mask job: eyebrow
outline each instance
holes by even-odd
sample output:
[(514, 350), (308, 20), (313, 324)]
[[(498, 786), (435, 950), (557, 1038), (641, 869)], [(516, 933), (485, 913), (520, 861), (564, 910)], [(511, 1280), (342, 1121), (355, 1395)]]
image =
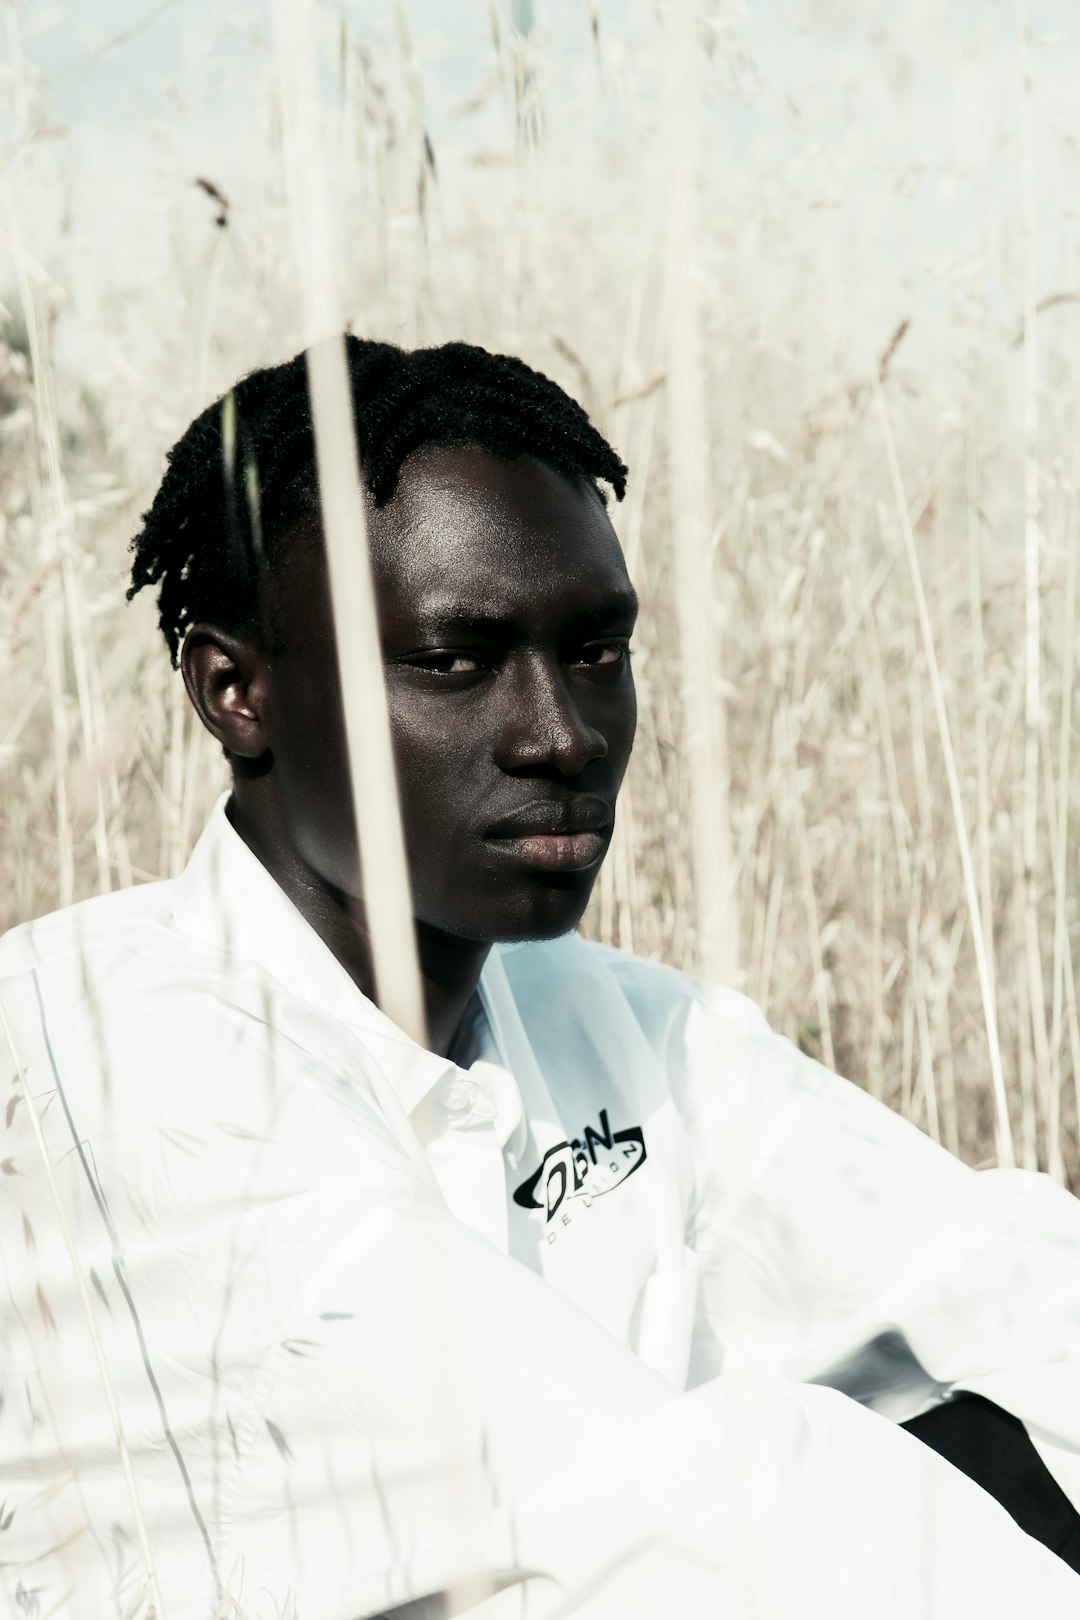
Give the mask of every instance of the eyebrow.
[[(422, 608), (405, 624), (400, 621), (390, 627), (428, 636), (462, 634), (480, 637), (505, 638), (519, 627), (517, 620), (511, 616), (466, 612), (448, 605), (444, 607)], [(569, 615), (566, 628), (577, 630), (600, 627), (612, 620), (623, 620), (635, 617), (640, 606), (636, 591), (630, 589), (613, 591), (602, 602)]]
[(635, 616), (639, 610), (640, 603), (636, 592), (631, 585), (624, 590), (618, 590), (610, 594), (598, 608), (586, 610), (586, 616), (602, 618)]

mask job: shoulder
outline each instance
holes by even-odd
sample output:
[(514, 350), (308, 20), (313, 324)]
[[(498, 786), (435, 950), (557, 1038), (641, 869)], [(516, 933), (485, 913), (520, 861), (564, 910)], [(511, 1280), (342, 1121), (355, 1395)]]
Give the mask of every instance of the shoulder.
[(170, 912), (174, 884), (167, 879), (95, 896), (10, 929), (0, 939), (0, 986), (42, 967), (60, 973), (65, 964), (92, 956), (100, 958), (130, 950), (142, 935), (165, 920)]
[(587, 1006), (589, 986), (596, 992), (595, 1010), (615, 1004), (642, 1029), (655, 1047), (679, 1044), (708, 1028), (712, 1040), (737, 1046), (763, 1038), (775, 1039), (763, 1012), (750, 998), (733, 988), (706, 981), (682, 970), (569, 933), (552, 940), (500, 947), (501, 960), (517, 996), (543, 1000), (553, 1013), (558, 1013), (560, 1000), (567, 1001), (572, 986), (575, 1000)]
[(668, 1014), (698, 1006), (713, 1019), (730, 1025), (733, 1030), (749, 1036), (772, 1034), (762, 1010), (747, 996), (736, 989), (703, 979), (663, 963), (647, 960), (615, 948), (577, 938), (577, 947), (600, 967), (612, 975), (630, 1002), (645, 1015), (652, 1013)]
[(267, 1185), (299, 1190), (354, 1173), (358, 1160), (395, 1171), (400, 1156), (383, 1118), (380, 1060), (359, 1037), (300, 998), (255, 961), (232, 955), (173, 926), (170, 883), (92, 900), (13, 931), (0, 943), (0, 1053), (13, 1055), (9, 1090), (0, 1092), (0, 1158), (14, 1158), (21, 1168), (36, 1162), (25, 1109), (15, 1099), (35, 1099), (50, 1157), (65, 1162), (74, 1141), (89, 1144), (99, 1176), (155, 1205), (167, 1180), (173, 1201), (201, 1200), (209, 1187), (234, 1188), (258, 1174)]
[[(173, 1025), (192, 1046), (202, 1030), (215, 1024), (214, 1005), (222, 1000), (223, 961), (221, 952), (175, 927), (173, 913), (176, 882), (164, 880), (93, 897), (12, 929), (0, 941), (0, 1003), (9, 1032), (16, 1033), (23, 1048), (59, 1042), (82, 1054), (109, 1046), (111, 1052), (136, 1047), (145, 1039), (160, 1053)], [(235, 964), (227, 986), (244, 983), (244, 964)]]
[[(86, 1042), (88, 1023), (100, 1031), (111, 1022), (121, 998), (130, 1008), (141, 1003), (143, 990), (154, 980), (153, 953), (144, 949), (155, 934), (164, 935), (172, 883), (161, 882), (96, 896), (11, 929), (0, 940), (0, 1005), (5, 1043), (13, 1046), (20, 1065), (42, 1060), (49, 1044), (68, 1028), (77, 1047)], [(118, 978), (128, 978), (127, 993), (116, 990)]]
[(61, 1078), (79, 1096), (100, 1098), (130, 1108), (137, 1118), (168, 1089), (164, 1081), (192, 1092), (211, 1059), (243, 1042), (258, 1046), (265, 992), (250, 964), (225, 962), (220, 951), (178, 930), (173, 923), (174, 882), (166, 880), (94, 897), (14, 928), (0, 939), (0, 1045), (12, 1047), (17, 1064), (33, 1085)]

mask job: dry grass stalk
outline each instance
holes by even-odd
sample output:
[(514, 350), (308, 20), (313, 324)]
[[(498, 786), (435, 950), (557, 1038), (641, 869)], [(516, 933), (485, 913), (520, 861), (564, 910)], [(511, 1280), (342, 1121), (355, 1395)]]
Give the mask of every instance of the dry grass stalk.
[(670, 7), (667, 111), (669, 207), (664, 301), (669, 357), (667, 395), (671, 474), (679, 493), (672, 510), (676, 605), (682, 673), (683, 747), (688, 763), (690, 837), (697, 931), (695, 959), (707, 977), (728, 981), (737, 965), (739, 948), (728, 799), (729, 773), (724, 696), (719, 682), (722, 637), (721, 600), (715, 585), (710, 541), (713, 506), (708, 483), (709, 454), (700, 295), (696, 168), (699, 157), (700, 52), (695, 49), (693, 6), (686, 0)]
[(911, 525), (888, 411), (879, 381), (874, 377), (874, 390), (885, 446), (887, 460), (910, 569), (948, 783), (950, 803), (963, 874), (965, 892), (971, 918), (995, 1104), (995, 1132), (999, 1162), (1008, 1167), (1016, 1163), (1000, 1047), (994, 989), (985, 952), (983, 926), (957, 768), (921, 568)]
[(370, 941), (379, 1004), (389, 1017), (421, 1044), (426, 1044), (425, 1020), (391, 740), (348, 377), (325, 191), (324, 160), (318, 130), (318, 101), (304, 0), (278, 0), (275, 13), (283, 88), (287, 179), (309, 336), (307, 351), (323, 528), (330, 580), (353, 801), (361, 862), (365, 923)]
[[(1063, 654), (1058, 751), (1058, 798), (1051, 846), (1054, 852), (1054, 926), (1051, 1039), (1055, 1140), (1060, 1141), (1060, 1114), (1062, 1079), (1062, 1014), (1068, 1017), (1076, 1110), (1080, 1113), (1080, 1021), (1077, 1016), (1076, 983), (1066, 917), (1066, 899), (1069, 864), (1070, 784), (1073, 692), (1077, 631), (1077, 607), (1080, 541), (1080, 403), (1074, 415), (1072, 471), (1065, 542), (1066, 572), (1061, 639)], [(1053, 793), (1047, 792), (1048, 813), (1055, 814)]]
[[(1041, 696), (1040, 507), (1038, 376), (1038, 268), (1033, 109), (1034, 84), (1030, 45), (1031, 18), (1029, 0), (1017, 0), (1016, 13), (1019, 38), (1021, 187), (1025, 245), (1024, 309), (1023, 321), (1024, 547), (1025, 608), (1024, 637), (1025, 700), (1024, 713), (1023, 874), (1024, 936), (1035, 1075), (1043, 1114), (1048, 1114), (1051, 1083), (1038, 910), (1039, 737)], [(1065, 1179), (1060, 1143), (1055, 1130), (1049, 1141), (1049, 1169), (1057, 1180)]]
[[(275, 0), (275, 36), (283, 96), (284, 160), (307, 328), (307, 364), (318, 470), (322, 528), (327, 558), (363, 890), (364, 920), (371, 949), (379, 1006), (389, 1017), (423, 1046), (428, 1042), (383, 672), (381, 647), (330, 225), (327, 156), (320, 135), (315, 53), (309, 0)], [(452, 1315), (444, 1278), (434, 1263), (429, 1274), (411, 1280), (430, 1311), (433, 1337), (444, 1346), (434, 1371), (447, 1432), (460, 1431), (468, 1444), (470, 1403), (463, 1361), (448, 1333)], [(489, 1502), (476, 1500), (468, 1482), (446, 1479), (446, 1523), (465, 1527), (481, 1522)], [(447, 1612), (462, 1613), (495, 1591), (487, 1581), (472, 1581), (446, 1594)]]

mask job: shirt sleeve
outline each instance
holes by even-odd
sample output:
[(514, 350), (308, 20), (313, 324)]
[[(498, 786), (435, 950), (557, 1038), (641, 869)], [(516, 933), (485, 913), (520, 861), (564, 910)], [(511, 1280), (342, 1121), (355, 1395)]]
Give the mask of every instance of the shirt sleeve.
[(692, 1383), (718, 1372), (762, 1372), (831, 1387), (899, 1422), (962, 1390), (984, 1396), (1022, 1420), (1049, 1469), (1075, 1505), (1080, 1500), (1080, 1202), (1044, 1175), (1019, 1170), (974, 1171), (855, 1085), (839, 1078), (770, 1031), (755, 1007), (727, 991), (710, 990), (689, 1005), (672, 1069), (696, 1158), (697, 1194), (692, 1240), (702, 1270)]
[(1067, 1568), (1017, 1529), (993, 1500), (903, 1431), (829, 1389), (734, 1377), (680, 1395), (539, 1279), (461, 1223), (431, 1210), (404, 1221), (391, 1216), (347, 1237), (309, 1290), (293, 1323), (309, 1354), (283, 1358), (236, 1493), (228, 1565), (242, 1602), (255, 1590), (293, 1601), (301, 1618), (351, 1620), (436, 1592), (476, 1593), (476, 1620), (568, 1615), (580, 1620), (649, 1620), (666, 1613), (794, 1620), (919, 1620), (936, 1613), (954, 1620), (1006, 1620), (1030, 1605), (1046, 1620), (1075, 1613), (1080, 1586)]

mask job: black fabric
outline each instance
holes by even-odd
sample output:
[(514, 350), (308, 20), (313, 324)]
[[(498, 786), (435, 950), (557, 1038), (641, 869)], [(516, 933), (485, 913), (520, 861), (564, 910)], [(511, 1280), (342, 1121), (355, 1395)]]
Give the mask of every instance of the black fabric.
[(945, 1403), (900, 1425), (995, 1497), (1025, 1532), (1042, 1543), (1080, 1575), (1080, 1515), (1044, 1464), (1021, 1422), (992, 1402), (975, 1394), (962, 1393)]

